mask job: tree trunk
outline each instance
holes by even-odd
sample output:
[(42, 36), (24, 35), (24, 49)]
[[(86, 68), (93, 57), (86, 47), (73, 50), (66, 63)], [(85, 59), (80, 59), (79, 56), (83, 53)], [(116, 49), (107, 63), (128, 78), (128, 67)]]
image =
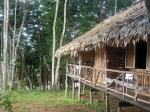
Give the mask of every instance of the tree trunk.
[(12, 70), (13, 72), (13, 66), (16, 66), (12, 64), (14, 64), (13, 61), (15, 60), (13, 60), (15, 53), (15, 45), (16, 31), (16, 20), (17, 16), (16, 18), (17, 14), (17, 2), (19, 1), (15, 0), (15, 9), (14, 22), (14, 29), (13, 33), (12, 46), (12, 51), (11, 56), (12, 54), (11, 60), (12, 62), (10, 70), (11, 78), (12, 81), (13, 79), (13, 75), (14, 77)]
[(7, 54), (8, 48), (8, 29), (9, 15), (9, 0), (4, 0), (4, 16), (3, 31), (3, 38), (2, 41), (3, 41), (2, 45), (3, 43), (2, 47), (3, 51), (2, 49), (2, 56), (3, 60), (1, 65), (2, 69), (2, 83), (1, 81), (2, 85), (2, 89), (5, 90), (7, 85), (7, 76), (8, 78), (7, 74), (8, 76), (7, 71), (8, 73), (7, 68), (7, 64), (8, 66), (7, 60), (8, 52)]
[(150, 0), (145, 0), (145, 4), (147, 11), (147, 15), (150, 21)]
[(117, 4), (118, 0), (115, 0), (115, 15), (117, 12)]
[[(56, 66), (55, 79), (55, 84), (58, 88), (59, 90), (59, 86), (60, 82), (59, 79), (60, 81), (59, 70), (61, 57), (58, 57), (57, 63)], [(66, 10), (67, 4), (67, 0), (65, 0), (64, 7), (64, 20), (63, 29), (60, 41), (60, 48), (63, 44), (63, 40), (65, 32), (66, 26)]]
[(11, 77), (11, 83), (12, 81), (11, 85), (11, 87), (14, 80), (14, 74), (16, 62), (17, 56), (17, 51), (19, 46), (20, 40), (22, 33), (22, 28), (23, 28), (26, 16), (26, 12), (27, 14), (26, 10), (23, 17), (22, 23), (19, 30), (17, 41), (16, 46), (15, 45), (14, 50), (12, 54), (13, 54), (12, 60), (13, 60), (12, 64)]
[(53, 25), (53, 43), (52, 56), (52, 80), (51, 78), (52, 82), (52, 89), (54, 87), (55, 81), (55, 55), (56, 41), (56, 24), (58, 12), (59, 0), (56, 0), (56, 4), (55, 13)]

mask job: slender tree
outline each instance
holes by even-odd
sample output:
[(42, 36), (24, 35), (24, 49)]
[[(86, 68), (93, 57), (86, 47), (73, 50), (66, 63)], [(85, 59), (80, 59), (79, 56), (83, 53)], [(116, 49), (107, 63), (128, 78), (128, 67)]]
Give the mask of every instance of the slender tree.
[(51, 80), (52, 84), (52, 89), (54, 87), (55, 81), (55, 56), (56, 42), (56, 24), (58, 12), (59, 0), (56, 0), (56, 5), (54, 18), (53, 25), (53, 43), (52, 56), (52, 80), (51, 78), (52, 82)]
[(150, 22), (150, 0), (145, 0), (145, 4), (147, 11), (147, 15), (149, 19)]
[[(67, 4), (67, 0), (65, 0), (64, 7), (64, 18), (63, 29), (60, 40), (60, 48), (63, 44), (63, 40), (66, 28), (66, 10)], [(60, 63), (61, 57), (58, 57), (57, 63), (56, 66), (55, 79), (55, 84), (58, 88), (59, 86), (59, 78), (60, 80), (59, 71)]]
[(115, 0), (115, 15), (117, 12), (117, 4), (118, 0)]
[(8, 54), (7, 50), (8, 52), (8, 26), (9, 22), (8, 24), (9, 20), (9, 0), (4, 0), (4, 14), (3, 12), (4, 16), (3, 30), (3, 34), (2, 43), (3, 41), (2, 46), (2, 50), (3, 48), (2, 53), (2, 59), (3, 59), (1, 64), (2, 72), (2, 89), (5, 90), (7, 85), (8, 70), (7, 67), (8, 63), (7, 58)]

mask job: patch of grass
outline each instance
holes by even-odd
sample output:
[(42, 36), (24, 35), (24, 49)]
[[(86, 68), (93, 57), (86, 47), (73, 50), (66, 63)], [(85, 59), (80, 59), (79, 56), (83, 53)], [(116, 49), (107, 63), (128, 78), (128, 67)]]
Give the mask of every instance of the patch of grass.
[[(71, 98), (65, 99), (64, 95), (64, 91), (57, 92), (49, 91), (43, 91), (33, 90), (31, 91), (27, 90), (29, 91), (25, 90), (16, 90), (18, 91), (13, 91), (10, 96), (10, 99), (12, 103), (22, 103), (35, 102), (41, 104), (53, 106), (57, 106), (67, 104), (77, 104), (78, 102), (79, 101), (71, 100)], [(69, 97), (71, 97), (70, 95)]]
[[(10, 96), (9, 97), (9, 98), (13, 105), (14, 104), (20, 104), (20, 106), (19, 106), (21, 110), (18, 112), (27, 112), (29, 111), (21, 106), (29, 104), (31, 103), (34, 104), (40, 104), (46, 107), (50, 107), (59, 108), (65, 106), (72, 106), (76, 107), (77, 106), (81, 106), (85, 107), (84, 111), (83, 112), (92, 112), (95, 110), (94, 112), (100, 112), (104, 112), (105, 108), (105, 104), (102, 102), (94, 101), (93, 105), (91, 105), (89, 100), (87, 99), (83, 99), (80, 101), (76, 100), (78, 99), (73, 100), (71, 96), (71, 91), (68, 92), (67, 100), (66, 98), (65, 100), (65, 95), (64, 91), (55, 92), (53, 91), (48, 91), (30, 90), (15, 90), (17, 91), (12, 91)], [(70, 111), (68, 112), (82, 112), (77, 107), (77, 109), (73, 109)]]

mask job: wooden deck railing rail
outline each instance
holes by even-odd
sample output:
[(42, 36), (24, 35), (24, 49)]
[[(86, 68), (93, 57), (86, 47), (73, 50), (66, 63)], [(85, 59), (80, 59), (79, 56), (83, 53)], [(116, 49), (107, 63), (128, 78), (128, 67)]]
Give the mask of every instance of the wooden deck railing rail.
[(104, 87), (106, 90), (115, 92), (122, 96), (124, 98), (126, 97), (131, 98), (134, 100), (140, 101), (144, 103), (150, 104), (150, 72), (148, 71), (139, 72), (138, 70), (132, 71), (124, 71), (108, 69), (99, 68), (95, 68), (87, 66), (78, 65), (68, 64), (68, 69), (67, 73), (72, 77), (75, 77), (81, 80), (81, 79), (85, 81), (86, 82), (90, 82), (88, 83), (93, 84), (98, 87)]

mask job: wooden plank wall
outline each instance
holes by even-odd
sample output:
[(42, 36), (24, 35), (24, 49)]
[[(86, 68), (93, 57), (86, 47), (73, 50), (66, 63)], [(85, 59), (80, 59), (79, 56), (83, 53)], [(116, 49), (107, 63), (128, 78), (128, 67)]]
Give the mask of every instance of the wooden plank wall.
[(104, 68), (105, 66), (105, 62), (104, 64), (105, 58), (105, 48), (97, 48), (95, 54), (94, 63), (94, 67), (97, 68)]
[(94, 51), (91, 51), (87, 52), (83, 52), (79, 54), (82, 56), (82, 65), (87, 66), (93, 67), (94, 63)]
[[(101, 68), (105, 68), (106, 64), (105, 65), (106, 59), (106, 55), (105, 48), (103, 47), (99, 48), (97, 48), (95, 53), (94, 64), (94, 68), (98, 68), (96, 69), (100, 68), (99, 69)], [(96, 71), (95, 75), (96, 73), (97, 83), (105, 84), (106, 82), (106, 80), (104, 80), (104, 77), (107, 77), (102, 75), (106, 75), (104, 74), (100, 71)]]
[[(125, 52), (124, 48), (111, 47), (107, 47), (106, 51), (107, 67), (109, 69), (120, 70), (124, 70), (125, 68)], [(121, 74), (117, 73), (113, 72), (114, 73), (110, 72), (107, 72), (107, 77), (112, 78), (116, 78)]]
[(111, 47), (107, 47), (107, 52), (106, 50), (107, 54), (106, 52), (107, 56), (107, 68), (109, 69), (120, 70), (124, 70), (125, 66), (125, 49), (123, 48)]

